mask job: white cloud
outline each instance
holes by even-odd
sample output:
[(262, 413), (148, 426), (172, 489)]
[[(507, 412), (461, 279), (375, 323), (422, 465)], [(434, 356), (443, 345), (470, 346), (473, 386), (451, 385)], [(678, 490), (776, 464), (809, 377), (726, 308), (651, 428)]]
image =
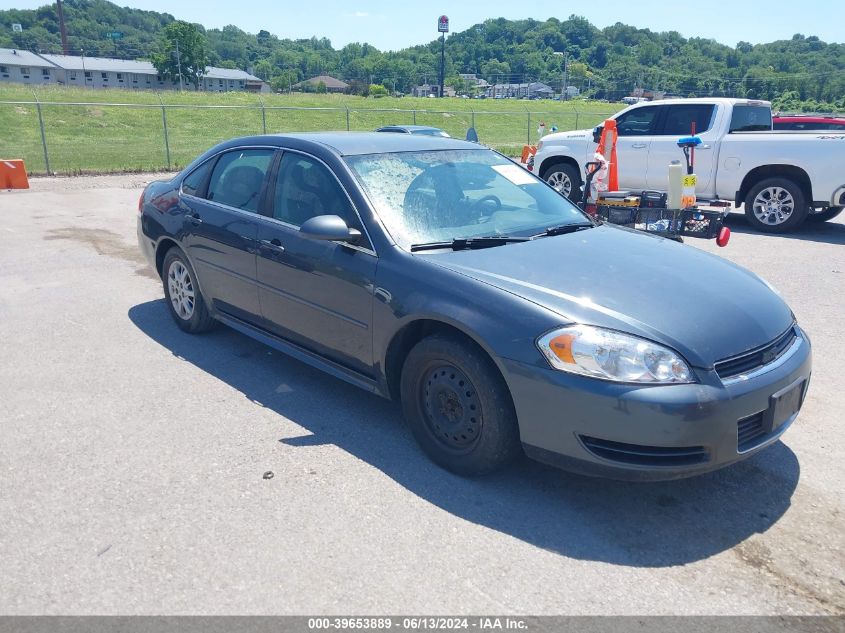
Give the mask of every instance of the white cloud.
[(355, 11), (353, 15), (358, 18), (368, 17), (369, 13), (361, 11)]

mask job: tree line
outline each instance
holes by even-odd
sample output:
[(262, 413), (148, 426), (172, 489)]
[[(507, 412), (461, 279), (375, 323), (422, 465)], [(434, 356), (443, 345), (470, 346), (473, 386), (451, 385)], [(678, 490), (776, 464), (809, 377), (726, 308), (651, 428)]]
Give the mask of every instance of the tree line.
[[(564, 78), (590, 98), (617, 100), (639, 88), (681, 96), (733, 96), (766, 99), (793, 110), (845, 110), (845, 46), (798, 33), (788, 40), (753, 45), (742, 41), (732, 47), (707, 38), (682, 36), (677, 32), (655, 32), (618, 23), (600, 30), (584, 18), (573, 15), (566, 19), (528, 20), (489, 19), (448, 37), (446, 49), (446, 82), (460, 92), (473, 86), (458, 75), (471, 73), (492, 83), (545, 82), (560, 91)], [(202, 50), (195, 62), (207, 61), (211, 65), (242, 68), (269, 82), (275, 90), (287, 91), (295, 83), (323, 73), (349, 81), (356, 92), (367, 93), (373, 84), (404, 94), (422, 82), (436, 83), (439, 73), (439, 40), (394, 51), (381, 51), (366, 43), (351, 43), (336, 50), (327, 38), (283, 39), (264, 29), (253, 35), (231, 25), (220, 29), (205, 29), (199, 24), (183, 26), (169, 14), (120, 7), (106, 0), (64, 0), (64, 11), (72, 54), (101, 55), (148, 59), (165, 64), (173, 57), (173, 38), (191, 36)], [(54, 4), (36, 10), (0, 10), (0, 47), (13, 47), (46, 52), (62, 52)], [(110, 31), (122, 31), (123, 38), (113, 42), (104, 36)], [(22, 32), (12, 32), (12, 23), (22, 24)]]

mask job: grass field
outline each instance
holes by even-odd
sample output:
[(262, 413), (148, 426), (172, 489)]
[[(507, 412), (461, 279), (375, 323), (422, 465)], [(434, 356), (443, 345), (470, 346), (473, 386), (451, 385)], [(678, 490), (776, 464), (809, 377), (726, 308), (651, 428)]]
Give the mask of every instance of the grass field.
[(539, 121), (563, 130), (591, 127), (623, 107), (619, 104), (582, 101), (559, 102), (549, 101), (400, 98), (366, 98), (343, 95), (215, 93), (129, 91), (55, 87), (33, 87), (7, 84), (0, 87), (0, 158), (23, 158), (30, 173), (46, 172), (37, 107), (32, 103), (7, 103), (40, 101), (51, 172), (60, 173), (108, 172), (159, 170), (168, 168), (162, 102), (166, 118), (171, 169), (182, 167), (203, 151), (221, 140), (244, 135), (280, 132), (327, 130), (372, 130), (379, 126), (396, 123), (434, 125), (461, 139), (473, 124), (482, 143), (516, 156), (527, 141), (536, 142)]

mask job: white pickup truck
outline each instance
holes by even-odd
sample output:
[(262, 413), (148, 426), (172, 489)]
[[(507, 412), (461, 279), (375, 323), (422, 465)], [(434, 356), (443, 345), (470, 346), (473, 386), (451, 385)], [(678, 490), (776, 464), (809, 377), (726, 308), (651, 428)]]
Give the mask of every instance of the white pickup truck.
[[(738, 206), (744, 203), (747, 220), (757, 229), (768, 232), (785, 232), (795, 229), (807, 219), (825, 221), (837, 216), (845, 206), (845, 134), (832, 132), (772, 132), (771, 103), (744, 99), (700, 98), (637, 103), (615, 115), (618, 133), (617, 151), (619, 186), (625, 190), (667, 190), (669, 164), (675, 160), (683, 161), (683, 154), (676, 144), (679, 138), (690, 135), (693, 122), (702, 143), (695, 150), (696, 193), (700, 199), (728, 201)], [(591, 160), (596, 148), (592, 129), (551, 134), (542, 138), (528, 167), (565, 195), (576, 201), (580, 199), (585, 163)]]

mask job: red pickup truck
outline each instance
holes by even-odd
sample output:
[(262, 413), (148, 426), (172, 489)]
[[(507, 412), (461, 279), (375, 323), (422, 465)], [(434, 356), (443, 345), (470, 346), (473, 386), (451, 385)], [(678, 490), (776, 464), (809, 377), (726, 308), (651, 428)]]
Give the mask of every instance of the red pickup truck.
[(773, 130), (827, 130), (845, 132), (845, 118), (832, 116), (808, 115), (778, 115), (773, 117)]

